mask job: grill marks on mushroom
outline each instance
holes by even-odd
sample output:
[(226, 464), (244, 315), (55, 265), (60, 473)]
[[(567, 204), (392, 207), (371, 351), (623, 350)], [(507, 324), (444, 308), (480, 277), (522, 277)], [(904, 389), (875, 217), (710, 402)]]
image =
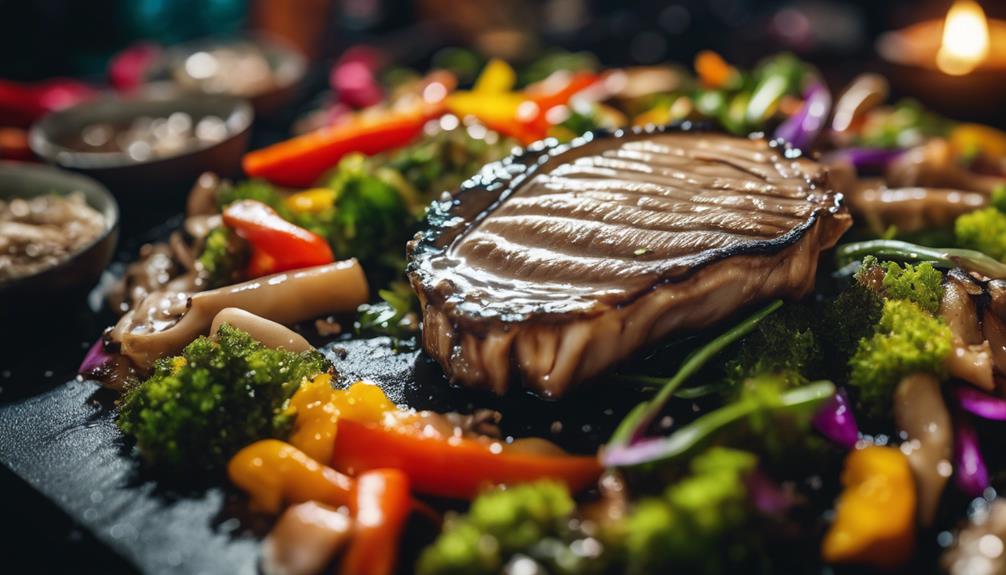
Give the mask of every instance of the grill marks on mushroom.
[(424, 307), (424, 346), (456, 381), (503, 392), (514, 378), (547, 397), (561, 395), (570, 384), (594, 376), (645, 344), (675, 330), (699, 327), (715, 322), (747, 304), (772, 297), (800, 296), (811, 288), (819, 251), (831, 247), (850, 223), (820, 166), (806, 159), (789, 159), (767, 142), (713, 134), (670, 131), (598, 138), (569, 148), (541, 149), (488, 167), (452, 200), (433, 206), (432, 228), (410, 243), (410, 277)]

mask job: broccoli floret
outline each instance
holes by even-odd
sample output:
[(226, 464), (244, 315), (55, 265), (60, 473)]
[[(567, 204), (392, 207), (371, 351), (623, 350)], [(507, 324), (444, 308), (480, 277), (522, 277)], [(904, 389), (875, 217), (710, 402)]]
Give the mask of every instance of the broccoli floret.
[(902, 377), (914, 372), (925, 372), (941, 375), (945, 372), (944, 361), (952, 350), (952, 336), (949, 328), (944, 321), (929, 314), (918, 305), (908, 300), (886, 300), (875, 332), (871, 337), (860, 340), (857, 350), (850, 360), (850, 384), (859, 389), (859, 397), (875, 413), (881, 413), (888, 407), (895, 387)]
[(475, 138), (462, 126), (456, 129), (440, 131), (392, 154), (386, 163), (388, 167), (400, 173), (405, 182), (417, 191), (419, 203), (424, 206), (435, 199), (441, 192), (454, 189), (465, 180), (474, 175), (486, 164), (504, 158), (515, 145), (515, 141), (490, 133), (484, 138)]
[(882, 281), (884, 296), (890, 299), (905, 300), (911, 301), (930, 314), (937, 314), (944, 291), (942, 283), (943, 277), (942, 273), (927, 262), (916, 265), (907, 264), (901, 265), (894, 262), (887, 262), (884, 266), (885, 274)]
[(286, 403), (303, 379), (328, 370), (330, 366), (321, 354), (313, 351), (297, 353), (267, 347), (244, 332), (225, 324), (220, 329), (215, 340), (202, 336), (186, 346), (181, 356), (162, 359), (155, 363), (153, 375), (127, 392), (121, 403), (117, 422), (123, 433), (134, 438), (141, 455), (149, 464), (173, 470), (220, 470), (236, 451), (255, 440), (286, 435), (292, 422), (285, 410)]
[(874, 292), (883, 299), (899, 299), (912, 301), (931, 314), (938, 312), (943, 293), (943, 274), (928, 262), (913, 265), (908, 263), (900, 264), (891, 261), (881, 262), (873, 256), (866, 256), (854, 277), (858, 284)]
[(197, 259), (196, 263), (200, 278), (204, 281), (207, 288), (213, 288), (234, 283), (240, 280), (242, 271), (247, 264), (249, 256), (248, 244), (229, 228), (221, 226), (211, 230), (205, 239), (202, 251)]
[(626, 520), (624, 528), (627, 571), (631, 573), (648, 573), (665, 572), (672, 568), (713, 573), (724, 571), (735, 561), (741, 561), (746, 554), (743, 541), (733, 535), (750, 517), (745, 478), (756, 466), (757, 458), (751, 453), (715, 446), (691, 461), (689, 476), (669, 486), (661, 497), (652, 497), (641, 500)]
[(836, 373), (844, 373), (849, 359), (855, 352), (861, 339), (872, 335), (880, 318), (883, 306), (883, 299), (875, 292), (857, 281), (824, 306), (823, 323), (826, 329), (819, 330), (823, 340), (823, 347), (829, 350), (827, 357), (830, 370)]
[(380, 170), (373, 170), (362, 155), (352, 154), (342, 160), (325, 185), (336, 191), (336, 201), (330, 213), (322, 214), (331, 218), (328, 232), (321, 234), (328, 238), (335, 254), (339, 258), (355, 257), (365, 261), (371, 261), (392, 249), (399, 249), (413, 233), (415, 221), (402, 194), (389, 177), (382, 177)]
[(1006, 184), (1000, 184), (993, 189), (990, 200), (990, 205), (1001, 212), (1006, 213)]
[(253, 199), (269, 205), (284, 219), (327, 239), (338, 259), (354, 257), (368, 263), (368, 270), (382, 266), (394, 268), (396, 273), (405, 266), (403, 258), (386, 258), (391, 254), (399, 252), (407, 239), (413, 234), (416, 219), (409, 209), (407, 198), (410, 194), (396, 171), (376, 167), (361, 154), (351, 154), (344, 158), (326, 179), (325, 186), (335, 191), (335, 200), (332, 206), (326, 209), (302, 212), (291, 210), (286, 201), (287, 195), (267, 182), (253, 180), (220, 190), (218, 201), (221, 207), (242, 199)]
[(1006, 262), (1006, 214), (994, 207), (988, 207), (960, 216), (956, 219), (954, 227), (956, 242), (960, 247), (976, 250), (1000, 261)]
[(810, 323), (812, 315), (804, 306), (791, 305), (766, 318), (758, 324), (755, 330), (741, 341), (734, 355), (725, 362), (725, 382), (734, 389), (749, 378), (764, 374), (787, 374), (794, 384), (803, 381), (808, 374), (816, 371), (820, 363), (820, 348)]
[(450, 519), (441, 535), (420, 556), (416, 571), (422, 575), (466, 574), (473, 575), (498, 573), (508, 558), (518, 552), (527, 553), (543, 539), (555, 537), (563, 532), (576, 506), (564, 485), (550, 481), (540, 481), (485, 493), (475, 499), (467, 515)]

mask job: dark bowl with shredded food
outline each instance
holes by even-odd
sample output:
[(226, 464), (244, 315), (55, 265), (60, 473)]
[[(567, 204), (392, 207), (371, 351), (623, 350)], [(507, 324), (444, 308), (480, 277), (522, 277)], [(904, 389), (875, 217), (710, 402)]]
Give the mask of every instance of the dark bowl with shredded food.
[[(48, 114), (32, 126), (29, 136), (29, 143), (33, 151), (49, 163), (95, 178), (115, 194), (129, 218), (147, 211), (163, 213), (177, 205), (201, 174), (208, 171), (227, 177), (240, 175), (242, 154), (246, 151), (254, 114), (248, 101), (231, 96), (183, 93), (169, 86), (149, 87), (137, 95), (105, 97)], [(173, 129), (178, 120), (182, 128)]]
[(5, 303), (0, 307), (4, 315), (38, 311), (78, 303), (96, 283), (113, 256), (118, 237), (119, 221), (119, 207), (113, 196), (103, 185), (88, 177), (51, 167), (0, 161), (0, 297)]

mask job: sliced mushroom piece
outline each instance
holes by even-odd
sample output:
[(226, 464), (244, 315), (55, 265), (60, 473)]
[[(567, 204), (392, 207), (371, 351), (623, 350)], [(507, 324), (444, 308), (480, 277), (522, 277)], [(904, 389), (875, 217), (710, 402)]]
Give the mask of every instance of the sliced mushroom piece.
[(955, 342), (952, 354), (947, 358), (947, 369), (953, 377), (966, 381), (986, 391), (995, 391), (995, 381), (993, 373), (993, 360), (989, 343), (985, 341), (980, 344), (974, 345), (959, 345)]
[(951, 375), (988, 391), (994, 390), (993, 363), (992, 352), (978, 322), (978, 311), (972, 295), (977, 285), (965, 274), (952, 272), (947, 275), (939, 313), (947, 323), (953, 335), (953, 352), (947, 361), (947, 367)]
[(281, 515), (273, 529), (263, 542), (261, 567), (264, 575), (314, 575), (322, 573), (351, 535), (353, 523), (347, 512), (311, 501), (291, 506)]
[(169, 245), (171, 249), (174, 260), (188, 272), (194, 271), (197, 255), (193, 246), (187, 243), (181, 231), (175, 230), (169, 237)]
[(986, 286), (986, 291), (989, 296), (989, 308), (995, 315), (1001, 319), (1006, 319), (1006, 281), (1000, 280), (990, 280)]
[(987, 197), (983, 193), (951, 189), (918, 187), (890, 188), (879, 182), (866, 180), (850, 188), (846, 196), (850, 210), (856, 218), (866, 219), (872, 231), (880, 233), (893, 225), (901, 233), (911, 233), (933, 228), (950, 228), (958, 216), (984, 207), (987, 203)]
[(186, 212), (186, 217), (215, 214), (219, 212), (217, 201), (217, 191), (221, 187), (222, 183), (221, 179), (214, 172), (204, 172), (198, 179), (187, 197)]
[(892, 162), (886, 174), (887, 183), (892, 187), (910, 187), (917, 186), (955, 189), (978, 192), (990, 197), (995, 188), (1003, 184), (1003, 178), (999, 178), (972, 173), (958, 166), (953, 160), (953, 155), (947, 141), (939, 139), (932, 139), (924, 145), (910, 150)]
[(280, 348), (295, 352), (311, 351), (315, 348), (301, 335), (281, 324), (259, 316), (239, 308), (229, 307), (221, 311), (214, 317), (210, 331), (210, 336), (215, 337), (221, 325), (226, 324), (244, 331), (256, 340), (271, 348)]
[(847, 131), (868, 111), (884, 102), (887, 98), (889, 90), (889, 85), (886, 79), (878, 74), (868, 73), (856, 77), (838, 99), (834, 110), (832, 122), (832, 130), (837, 134), (841, 134)]
[(1006, 375), (1006, 325), (990, 309), (986, 309), (983, 315), (983, 332), (990, 348), (993, 365), (996, 371), (1001, 374)]
[(362, 269), (355, 259), (305, 269), (276, 274), (221, 288), (189, 295), (156, 292), (148, 296), (154, 301), (144, 303), (122, 317), (109, 334), (113, 342), (120, 342), (120, 353), (127, 356), (141, 369), (149, 369), (156, 359), (179, 352), (187, 344), (200, 335), (208, 333), (214, 317), (225, 308), (236, 307), (281, 324), (292, 324), (333, 313), (352, 311), (368, 300), (368, 286)]
[(935, 516), (943, 490), (952, 472), (951, 460), (953, 441), (953, 432), (949, 413), (945, 405), (938, 380), (933, 375), (918, 373), (903, 378), (895, 391), (894, 412), (897, 427), (907, 434), (905, 451), (916, 482), (918, 494), (918, 517), (922, 526), (930, 526)]

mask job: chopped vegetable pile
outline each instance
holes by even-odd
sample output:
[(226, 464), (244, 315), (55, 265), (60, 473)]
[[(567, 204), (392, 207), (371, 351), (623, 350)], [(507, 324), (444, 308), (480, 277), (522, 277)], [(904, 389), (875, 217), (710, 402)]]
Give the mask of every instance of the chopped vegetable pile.
[[(337, 66), (364, 66), (370, 86), (337, 92), (320, 126), (245, 156), (246, 180), (204, 183), (202, 208), (190, 201), (186, 232), (127, 274), (121, 311), (184, 328), (194, 292), (217, 288), (220, 299), (238, 282), (267, 283), (355, 258), (358, 296), (345, 307), (330, 306), (311, 324), (304, 314), (260, 317), (214, 304), (180, 355), (157, 359), (151, 371), (127, 361), (111, 331), (88, 352), (86, 375), (126, 377), (117, 423), (146, 463), (173, 476), (225, 473), (257, 513), (283, 514), (267, 541), (269, 564), (307, 555), (317, 572), (433, 575), (659, 573), (931, 572), (936, 555), (988, 563), (955, 534), (989, 530), (1000, 556), (1006, 533), (973, 511), (995, 505), (1006, 469), (998, 452), (1006, 410), (1006, 135), (991, 127), (946, 120), (911, 99), (885, 105), (889, 89), (883, 76), (867, 73), (834, 94), (815, 67), (790, 54), (775, 55), (744, 71), (709, 50), (696, 55), (693, 74), (675, 65), (604, 70), (591, 54), (555, 52), (520, 68), (462, 50), (447, 50), (432, 58), (437, 69), (424, 76), (402, 69), (381, 70), (373, 53), (347, 54)], [(435, 413), (402, 406), (428, 391), (419, 386), (399, 395), (337, 373), (327, 357), (340, 357), (330, 342), (364, 337), (383, 353), (408, 353), (444, 343), (422, 330), (419, 300), (404, 275), (406, 245), (422, 227), (431, 202), (448, 203), (461, 185), (515, 149), (549, 137), (565, 144), (595, 130), (695, 121), (738, 136), (758, 132), (786, 141), (786, 160), (813, 154), (830, 168), (828, 184), (841, 194), (856, 225), (819, 261), (813, 291), (770, 302), (747, 297), (732, 318), (652, 348), (597, 378), (598, 387), (630, 386), (646, 399), (628, 411), (615, 400), (602, 420), (564, 428), (562, 419), (531, 424), (537, 438), (507, 426), (511, 406), (536, 400), (464, 395), (468, 413)], [(446, 386), (417, 401), (438, 405), (436, 394), (461, 393)], [(341, 280), (315, 299), (340, 299)], [(484, 369), (480, 363), (453, 351), (467, 369)], [(172, 260), (179, 238), (191, 257)], [(533, 345), (555, 345), (545, 327)], [(478, 334), (488, 357), (495, 337)], [(219, 325), (220, 316), (245, 322)]]

